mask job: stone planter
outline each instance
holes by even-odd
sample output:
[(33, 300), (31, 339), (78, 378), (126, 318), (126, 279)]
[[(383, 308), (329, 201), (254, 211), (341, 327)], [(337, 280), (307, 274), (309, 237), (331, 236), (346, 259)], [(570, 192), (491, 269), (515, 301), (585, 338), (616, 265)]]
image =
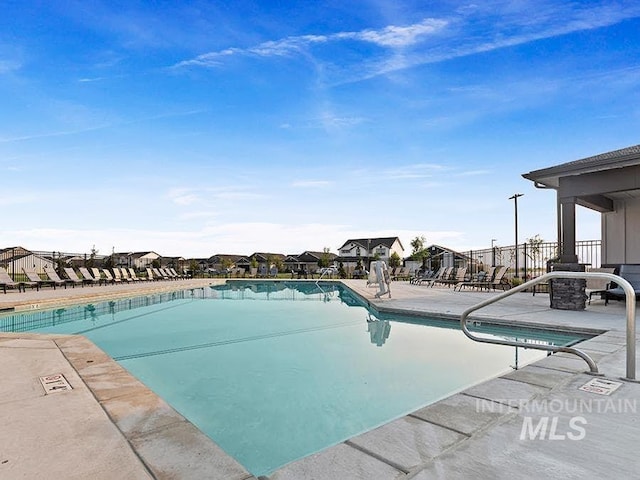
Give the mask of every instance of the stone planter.
[[(550, 282), (550, 307), (554, 309), (569, 310), (584, 310), (586, 307), (586, 302), (587, 296), (585, 292), (586, 284), (586, 279), (552, 279)], [(584, 266), (576, 263), (555, 263), (551, 264), (551, 271), (585, 272)]]

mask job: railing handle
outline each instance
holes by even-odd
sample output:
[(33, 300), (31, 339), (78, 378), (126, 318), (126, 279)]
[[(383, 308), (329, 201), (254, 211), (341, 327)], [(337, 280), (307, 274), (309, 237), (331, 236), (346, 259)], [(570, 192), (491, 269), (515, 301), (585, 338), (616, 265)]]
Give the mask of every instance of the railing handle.
[(470, 307), (462, 313), (460, 321), (463, 333), (471, 339), (478, 342), (530, 348), (555, 352), (565, 352), (574, 354), (586, 361), (592, 374), (599, 375), (597, 365), (587, 354), (578, 349), (571, 347), (559, 347), (548, 345), (535, 345), (519, 342), (478, 337), (473, 335), (467, 328), (467, 318), (471, 313), (501, 300), (516, 293), (554, 278), (577, 279), (586, 279), (590, 278), (612, 280), (624, 289), (626, 300), (626, 375), (625, 380), (635, 381), (636, 370), (635, 315), (635, 291), (629, 282), (620, 276), (603, 272), (574, 272), (556, 271), (548, 273), (519, 285)]

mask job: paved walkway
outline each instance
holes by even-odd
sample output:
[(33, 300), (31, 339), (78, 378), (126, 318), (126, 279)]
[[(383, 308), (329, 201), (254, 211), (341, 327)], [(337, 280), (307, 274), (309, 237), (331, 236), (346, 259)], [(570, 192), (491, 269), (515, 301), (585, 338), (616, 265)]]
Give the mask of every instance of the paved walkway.
[[(604, 333), (580, 345), (597, 362), (604, 378), (587, 375), (585, 361), (568, 354), (558, 354), (457, 394), (355, 438), (288, 465), (271, 475), (269, 479), (342, 479), (561, 478), (637, 478), (640, 462), (637, 448), (639, 384), (620, 380), (625, 374), (625, 309), (622, 301), (605, 304), (597, 299), (583, 312), (550, 310), (548, 294), (519, 293), (478, 313), (474, 318)], [(0, 440), (0, 478), (76, 478), (80, 479), (195, 478), (245, 479), (253, 477), (171, 408), (85, 338), (62, 335), (0, 334), (0, 372), (3, 388), (0, 394), (0, 420), (4, 430)], [(452, 288), (432, 288), (400, 282), (392, 284), (392, 299), (374, 299), (375, 289), (366, 287), (364, 280), (350, 280), (345, 282), (379, 310), (413, 314), (426, 313), (457, 319), (462, 311), (492, 294), (484, 292), (454, 292)], [(209, 280), (184, 281), (33, 291), (0, 294), (0, 309), (24, 310), (183, 288), (196, 288), (208, 284)], [(62, 373), (73, 389), (45, 394), (40, 378)], [(608, 396), (578, 389), (595, 378), (612, 382), (604, 388), (620, 385)]]

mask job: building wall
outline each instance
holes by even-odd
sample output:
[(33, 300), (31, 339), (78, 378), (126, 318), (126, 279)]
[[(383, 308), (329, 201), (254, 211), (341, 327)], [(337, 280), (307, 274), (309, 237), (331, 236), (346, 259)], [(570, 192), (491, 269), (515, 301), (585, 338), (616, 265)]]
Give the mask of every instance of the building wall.
[(640, 231), (640, 199), (636, 198), (632, 198), (624, 201), (616, 200), (614, 204), (614, 211), (602, 214), (602, 228), (603, 250), (602, 263), (607, 265), (612, 264), (640, 264), (640, 235), (636, 234)]

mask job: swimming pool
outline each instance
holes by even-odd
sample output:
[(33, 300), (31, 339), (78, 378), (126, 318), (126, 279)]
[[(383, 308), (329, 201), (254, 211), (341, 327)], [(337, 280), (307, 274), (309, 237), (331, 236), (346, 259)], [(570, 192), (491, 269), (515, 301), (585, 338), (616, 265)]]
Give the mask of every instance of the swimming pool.
[[(46, 311), (0, 316), (0, 330), (83, 334), (96, 343), (246, 467), (253, 475), (265, 475), (285, 464), (373, 428), (465, 388), (509, 370), (516, 360), (521, 365), (543, 356), (543, 352), (474, 343), (465, 337), (454, 322), (384, 314), (367, 310), (354, 293), (338, 284), (275, 281), (267, 282), (233, 282), (225, 286), (175, 292)], [(526, 338), (531, 342), (574, 343), (581, 337), (555, 333), (482, 326), (482, 334)]]

